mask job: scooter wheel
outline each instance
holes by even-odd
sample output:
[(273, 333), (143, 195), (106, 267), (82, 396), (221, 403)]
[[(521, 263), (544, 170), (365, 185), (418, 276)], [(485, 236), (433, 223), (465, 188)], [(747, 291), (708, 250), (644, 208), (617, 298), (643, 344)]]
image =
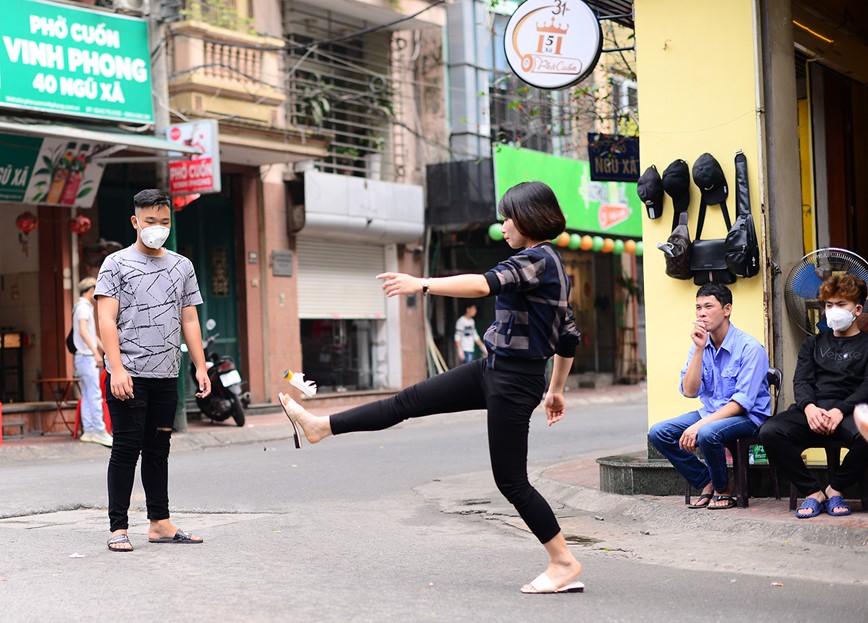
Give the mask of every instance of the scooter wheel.
[(241, 400), (238, 395), (233, 394), (231, 398), (232, 404), (232, 416), (235, 422), (238, 427), (243, 427), (245, 423), (245, 415)]

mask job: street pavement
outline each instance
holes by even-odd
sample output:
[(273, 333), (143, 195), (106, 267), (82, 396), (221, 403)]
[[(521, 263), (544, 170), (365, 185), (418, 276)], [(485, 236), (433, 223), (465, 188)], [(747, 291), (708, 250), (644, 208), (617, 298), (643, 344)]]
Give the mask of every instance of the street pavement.
[[(856, 512), (849, 517), (796, 520), (784, 500), (752, 499), (750, 508), (709, 511), (685, 509), (682, 496), (622, 496), (600, 492), (596, 457), (641, 449), (641, 435), (632, 435), (630, 444), (531, 465), (532, 480), (555, 509), (567, 537), (586, 569), (583, 576), (589, 590), (577, 602), (513, 601), (515, 557), (537, 560), (540, 548), (493, 485), (489, 471), (464, 471), (430, 479), (406, 493), (360, 493), (349, 517), (343, 508), (331, 509), (325, 492), (312, 526), (308, 506), (292, 505), (292, 498), (278, 508), (249, 503), (238, 509), (210, 510), (195, 500), (173, 516), (178, 524), (220, 540), (220, 547), (183, 548), (171, 552), (174, 572), (165, 575), (165, 549), (143, 543), (129, 559), (139, 561), (141, 573), (164, 574), (167, 605), (179, 610), (174, 620), (212, 620), (216, 608), (224, 621), (405, 620), (573, 620), (586, 614), (599, 621), (742, 621), (755, 605), (759, 621), (788, 621), (798, 614), (814, 619), (826, 612), (835, 621), (866, 621), (868, 578), (868, 513)], [(56, 620), (63, 607), (49, 599), (23, 605), (46, 582), (63, 586), (64, 576), (79, 578), (80, 573), (61, 560), (80, 555), (79, 567), (98, 577), (128, 578), (132, 569), (117, 568), (117, 555), (94, 551), (93, 534), (105, 534), (105, 509), (91, 503), (66, 508), (52, 503), (56, 493), (14, 488), (15, 476), (43, 466), (101, 465), (110, 450), (57, 435), (43, 438), (7, 441), (0, 449), (0, 530), (3, 553), (0, 566), (0, 612), (20, 614), (7, 620)], [(173, 462), (214, 450), (285, 448), (292, 433), (280, 411), (251, 418), (244, 428), (191, 421), (189, 432), (173, 436)], [(127, 599), (123, 587), (81, 585), (66, 619), (94, 621), (87, 613), (105, 613), (104, 600), (117, 600), (117, 614), (129, 620), (149, 620), (148, 610)], [(644, 409), (643, 385), (577, 391), (568, 396), (568, 413), (592, 413), (626, 405)], [(488, 545), (490, 575), (463, 585), (453, 561), (462, 549), (471, 555)], [(379, 524), (387, 531), (411, 532), (404, 556), (395, 557), (395, 544), (364, 527)], [(268, 572), (276, 582), (271, 588), (252, 581), (269, 549), (282, 557)], [(337, 586), (311, 579), (310, 559), (333, 566)], [(447, 518), (444, 523), (419, 516), (411, 496), (420, 497)], [(147, 528), (141, 512), (131, 515), (131, 533), (141, 536)], [(335, 525), (326, 548), (316, 542), (324, 525)], [(503, 547), (502, 532), (521, 538), (514, 550)], [(459, 537), (447, 515), (461, 516), (466, 524)], [(507, 615), (484, 605), (494, 598), (507, 606)], [(197, 584), (208, 587), (208, 600), (193, 599)], [(462, 591), (443, 602), (441, 592), (457, 585)], [(172, 583), (177, 570), (183, 570), (183, 586)], [(317, 492), (299, 489), (296, 495), (317, 498)], [(31, 536), (40, 534), (40, 547), (34, 548)], [(415, 596), (412, 609), (405, 604), (407, 594)], [(353, 602), (352, 616), (346, 616), (346, 601)], [(425, 421), (412, 424), (427, 435)], [(332, 609), (316, 608), (322, 602), (332, 603)], [(382, 502), (392, 510), (385, 517)]]

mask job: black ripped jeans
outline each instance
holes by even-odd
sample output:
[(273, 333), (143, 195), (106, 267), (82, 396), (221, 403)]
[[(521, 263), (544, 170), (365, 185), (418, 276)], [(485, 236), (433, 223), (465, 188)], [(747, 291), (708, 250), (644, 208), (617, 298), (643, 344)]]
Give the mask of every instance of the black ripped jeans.
[(410, 418), (476, 409), (487, 409), (489, 452), (494, 480), (499, 490), (516, 509), (529, 528), (542, 544), (548, 542), (561, 531), (550, 505), (529, 482), (527, 472), (528, 434), (531, 414), (539, 404), (545, 388), (544, 374), (501, 371), (489, 368), (485, 360), (476, 360), (407, 388), (387, 399), (353, 408), (330, 416), (330, 425), (334, 435), (350, 432), (382, 430)]
[(111, 394), (111, 374), (106, 376), (106, 396), (112, 424), (113, 443), (107, 474), (108, 496), (108, 511), (111, 531), (128, 529), (128, 513), (136, 466), (140, 453), (142, 458), (141, 477), (145, 493), (148, 520), (169, 519), (168, 484), (168, 457), (170, 449), (171, 430), (159, 430), (173, 428), (178, 398), (178, 378), (150, 378), (132, 377), (134, 398), (120, 401)]

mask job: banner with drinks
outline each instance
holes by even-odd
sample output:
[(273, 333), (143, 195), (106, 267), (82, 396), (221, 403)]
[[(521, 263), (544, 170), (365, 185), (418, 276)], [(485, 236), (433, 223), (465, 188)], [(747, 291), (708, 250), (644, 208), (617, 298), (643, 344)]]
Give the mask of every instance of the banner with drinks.
[(91, 161), (95, 157), (117, 146), (108, 144), (77, 142), (59, 138), (46, 138), (0, 134), (0, 202), (61, 205), (73, 207), (88, 208), (92, 207), (104, 170), (104, 165)]

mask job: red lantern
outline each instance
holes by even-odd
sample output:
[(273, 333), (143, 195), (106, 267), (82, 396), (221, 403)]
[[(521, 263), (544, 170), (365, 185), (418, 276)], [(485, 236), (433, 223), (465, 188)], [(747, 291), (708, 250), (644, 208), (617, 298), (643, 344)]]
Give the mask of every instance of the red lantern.
[(92, 225), (91, 220), (87, 217), (79, 214), (69, 220), (68, 225), (70, 230), (80, 236), (84, 234), (91, 229)]
[(28, 211), (21, 214), (16, 218), (15, 224), (22, 233), (28, 234), (37, 228), (38, 220), (34, 214)]

